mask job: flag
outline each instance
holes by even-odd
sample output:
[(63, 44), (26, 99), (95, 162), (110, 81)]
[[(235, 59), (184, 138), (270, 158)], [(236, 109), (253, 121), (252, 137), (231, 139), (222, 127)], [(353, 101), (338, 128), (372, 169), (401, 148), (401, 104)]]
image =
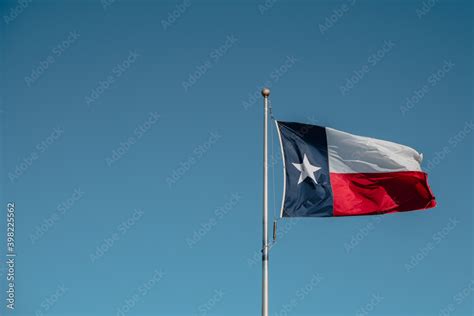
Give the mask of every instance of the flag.
[(421, 170), (422, 155), (412, 148), (392, 142), (354, 135), (326, 127), (297, 123), (276, 121), (281, 146), (284, 168), (284, 190), (281, 217), (311, 217), (348, 216), (391, 213), (430, 208), (437, 205), (427, 181), (427, 174)]

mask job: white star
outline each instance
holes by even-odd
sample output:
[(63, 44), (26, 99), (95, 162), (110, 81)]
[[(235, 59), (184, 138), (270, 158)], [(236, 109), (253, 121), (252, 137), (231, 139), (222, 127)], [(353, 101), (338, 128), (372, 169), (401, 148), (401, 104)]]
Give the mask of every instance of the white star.
[(322, 168), (314, 166), (313, 167), (309, 161), (305, 153), (304, 155), (303, 161), (301, 164), (293, 163), (294, 167), (300, 171), (301, 172), (298, 183), (299, 184), (304, 181), (307, 177), (310, 177), (317, 185), (316, 177), (315, 179), (314, 173)]

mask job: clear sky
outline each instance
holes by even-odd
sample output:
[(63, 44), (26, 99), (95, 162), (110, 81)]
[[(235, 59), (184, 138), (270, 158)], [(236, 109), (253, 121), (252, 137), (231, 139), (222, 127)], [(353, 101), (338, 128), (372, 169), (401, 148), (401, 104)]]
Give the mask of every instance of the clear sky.
[[(131, 1), (123, 0), (57, 1), (0, 1), (1, 172), (2, 216), (6, 216), (7, 202), (14, 201), (16, 218), (16, 306), (11, 315), (260, 315), (261, 287), (262, 119), (261, 86), (269, 85), (276, 119), (330, 126), (340, 130), (410, 145), (424, 154), (424, 164), (439, 207), (426, 211), (371, 217), (279, 220), (278, 240), (270, 254), (270, 314), (275, 316), (298, 315), (472, 315), (474, 298), (473, 253), (473, 5), (472, 1), (285, 1)], [(282, 187), (281, 161), (275, 134), (274, 163), (275, 180), (270, 182), (271, 219), (279, 211)], [(1, 240), (1, 312), (6, 314), (5, 243)], [(7, 219), (0, 219), (3, 233)]]

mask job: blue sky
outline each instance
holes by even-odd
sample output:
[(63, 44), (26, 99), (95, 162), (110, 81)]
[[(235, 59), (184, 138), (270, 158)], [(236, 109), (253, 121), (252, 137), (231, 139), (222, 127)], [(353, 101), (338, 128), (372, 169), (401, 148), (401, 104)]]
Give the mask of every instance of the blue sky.
[[(256, 315), (260, 314), (262, 167), (262, 85), (270, 86), (273, 111), (277, 119), (323, 125), (356, 134), (394, 141), (416, 148), (425, 155), (424, 165), (439, 206), (429, 211), (373, 217), (303, 219), (278, 221), (278, 240), (270, 254), (270, 315), (472, 315), (473, 309), (473, 103), (473, 6), (471, 1), (239, 1), (128, 1), (124, 0), (54, 1), (4, 1), (0, 3), (1, 101), (1, 195), (5, 217), (7, 203), (14, 200), (16, 216), (16, 306), (11, 315)], [(274, 179), (270, 183), (271, 218), (279, 211), (282, 187), (281, 158), (274, 133)], [(4, 259), (0, 269), (2, 289), (6, 288)]]

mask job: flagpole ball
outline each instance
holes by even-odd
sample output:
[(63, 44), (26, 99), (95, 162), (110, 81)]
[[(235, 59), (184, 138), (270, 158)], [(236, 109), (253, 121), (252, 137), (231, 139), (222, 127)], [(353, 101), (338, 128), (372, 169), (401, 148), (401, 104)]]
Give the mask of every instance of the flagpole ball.
[(263, 97), (268, 97), (270, 94), (270, 89), (266, 88), (263, 88), (262, 91), (262, 93), (261, 91)]

